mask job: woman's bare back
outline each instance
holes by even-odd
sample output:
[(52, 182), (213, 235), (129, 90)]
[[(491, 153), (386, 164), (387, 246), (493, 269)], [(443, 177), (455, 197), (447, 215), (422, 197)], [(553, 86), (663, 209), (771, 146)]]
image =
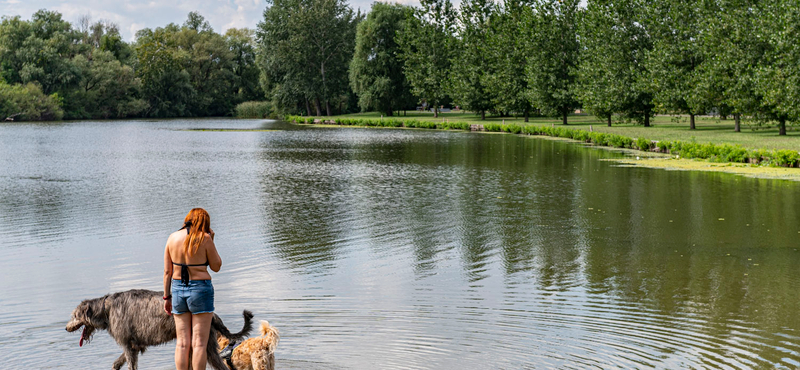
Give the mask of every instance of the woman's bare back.
[[(172, 262), (177, 264), (198, 265), (201, 266), (189, 266), (189, 274), (191, 280), (212, 280), (205, 264), (208, 263), (208, 265), (213, 271), (218, 272), (221, 266), (221, 259), (218, 254), (211, 234), (206, 233), (205, 237), (195, 253), (188, 257), (184, 251), (184, 245), (185, 241), (188, 236), (184, 228), (175, 232), (169, 236), (167, 244), (168, 253)], [(172, 274), (172, 279), (181, 280), (180, 268), (174, 268)]]

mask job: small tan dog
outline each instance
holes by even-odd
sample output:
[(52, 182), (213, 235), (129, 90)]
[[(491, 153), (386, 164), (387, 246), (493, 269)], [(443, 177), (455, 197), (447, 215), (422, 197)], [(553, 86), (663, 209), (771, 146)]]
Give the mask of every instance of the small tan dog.
[[(234, 366), (230, 370), (274, 370), (274, 352), (279, 341), (279, 332), (277, 328), (270, 326), (267, 321), (261, 321), (260, 330), (261, 336), (247, 339), (233, 349), (230, 362), (227, 363)], [(217, 338), (219, 351), (225, 350), (230, 343), (227, 337), (220, 336)]]

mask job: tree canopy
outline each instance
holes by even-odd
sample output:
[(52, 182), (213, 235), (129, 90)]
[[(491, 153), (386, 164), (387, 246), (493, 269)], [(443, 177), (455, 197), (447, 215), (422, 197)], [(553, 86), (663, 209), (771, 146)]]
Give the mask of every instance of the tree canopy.
[(257, 36), (261, 55), (259, 64), (264, 76), (263, 85), (277, 105), (292, 111), (303, 105), (310, 116), (312, 103), (317, 115), (332, 115), (332, 108), (338, 104), (341, 109), (348, 97), (349, 89), (348, 70), (355, 46), (356, 27), (363, 17), (360, 12), (354, 12), (344, 0), (272, 0), (264, 13), (264, 19), (258, 26)]
[(404, 65), (404, 72), (412, 88), (412, 92), (428, 105), (433, 108), (437, 117), (440, 104), (448, 98), (449, 76), (456, 43), (455, 35), (456, 25), (456, 12), (450, 0), (421, 0), (421, 4), (408, 19), (407, 28), (399, 37)]
[(410, 87), (402, 68), (402, 62), (399, 58), (401, 53), (397, 38), (398, 33), (404, 32), (406, 19), (413, 14), (413, 8), (404, 5), (375, 2), (365, 20), (358, 25), (356, 37), (355, 50), (349, 69), (349, 75), (350, 83), (354, 93), (358, 95), (358, 104), (363, 111), (376, 110), (391, 116), (395, 110), (406, 108), (415, 103), (414, 98), (411, 94)]
[(800, 4), (791, 0), (587, 0), (512, 0), (499, 3), (486, 0), (463, 0), (457, 8), (450, 0), (423, 0), (415, 7), (376, 2), (366, 17), (343, 0), (270, 0), (257, 29), (231, 29), (218, 34), (200, 13), (190, 12), (183, 23), (139, 30), (134, 41), (124, 42), (115, 23), (82, 17), (73, 26), (57, 12), (40, 9), (27, 21), (18, 16), (2, 18), (0, 25), (0, 78), (4, 95), (3, 112), (17, 119), (160, 117), (231, 115), (240, 102), (269, 101), (247, 105), (253, 110), (322, 116), (373, 109), (387, 114), (419, 104), (438, 113), (441, 106), (459, 106), (476, 114), (559, 116), (565, 125), (574, 109), (582, 109), (612, 124), (616, 120), (649, 126), (652, 114), (689, 115), (689, 128), (693, 130), (696, 115), (734, 116), (736, 132), (742, 117), (758, 124), (777, 124), (781, 135), (800, 118), (800, 53), (796, 30), (800, 28)]

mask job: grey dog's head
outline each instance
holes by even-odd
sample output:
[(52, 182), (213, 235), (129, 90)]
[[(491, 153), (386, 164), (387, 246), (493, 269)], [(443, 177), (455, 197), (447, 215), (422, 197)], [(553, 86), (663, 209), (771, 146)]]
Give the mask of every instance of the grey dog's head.
[(67, 332), (73, 332), (83, 327), (83, 329), (79, 343), (80, 346), (91, 341), (92, 335), (96, 329), (107, 329), (108, 325), (107, 315), (105, 314), (103, 304), (104, 298), (84, 300), (73, 310), (70, 321), (66, 325)]

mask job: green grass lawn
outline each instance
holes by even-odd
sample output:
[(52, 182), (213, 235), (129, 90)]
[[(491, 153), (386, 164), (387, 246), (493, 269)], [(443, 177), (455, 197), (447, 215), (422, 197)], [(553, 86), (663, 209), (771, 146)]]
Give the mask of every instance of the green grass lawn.
[[(787, 149), (800, 151), (800, 130), (787, 126), (787, 136), (778, 136), (778, 129), (774, 124), (769, 127), (746, 120), (742, 120), (742, 131), (738, 133), (734, 132), (734, 122), (732, 118), (725, 120), (709, 117), (696, 117), (696, 130), (689, 130), (688, 116), (677, 117), (671, 116), (656, 116), (651, 121), (652, 127), (647, 128), (629, 123), (615, 122), (612, 127), (608, 127), (605, 122), (591, 115), (573, 115), (568, 117), (569, 127), (589, 130), (590, 125), (593, 131), (622, 135), (635, 138), (642, 137), (652, 140), (662, 140), (707, 143), (740, 145), (750, 149)], [(434, 118), (433, 113), (409, 111), (405, 117), (401, 114), (390, 118), (435, 121), (448, 120), (453, 122), (486, 123), (512, 123), (525, 124), (523, 118), (488, 116), (483, 122), (478, 114), (466, 113), (441, 113), (439, 118)], [(532, 117), (527, 124), (561, 126), (560, 118)], [(381, 113), (372, 112), (337, 116), (347, 118), (380, 118)]]

